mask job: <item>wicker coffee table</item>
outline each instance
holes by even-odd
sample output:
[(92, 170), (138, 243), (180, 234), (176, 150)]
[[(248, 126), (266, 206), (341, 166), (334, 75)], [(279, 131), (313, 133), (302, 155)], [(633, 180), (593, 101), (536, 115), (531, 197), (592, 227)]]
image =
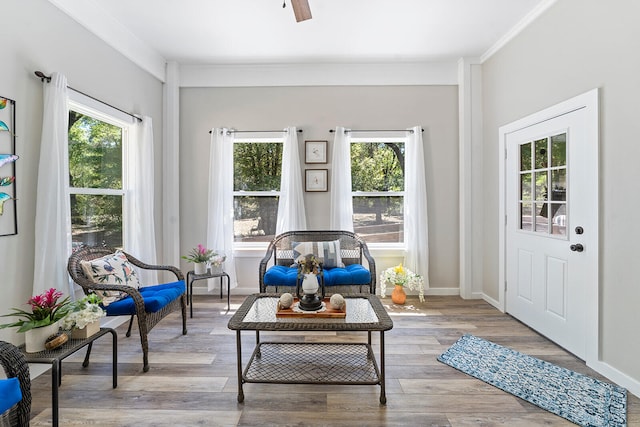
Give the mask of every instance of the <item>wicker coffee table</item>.
[[(386, 404), (385, 385), (385, 355), (384, 332), (393, 328), (393, 322), (377, 297), (372, 295), (360, 295), (346, 296), (346, 318), (276, 317), (278, 299), (278, 295), (268, 294), (255, 294), (246, 299), (228, 323), (229, 329), (236, 331), (238, 391), (238, 402), (244, 402), (243, 383), (312, 384), (346, 384), (381, 385), (380, 404)], [(350, 331), (367, 333), (367, 343), (343, 343), (260, 342), (260, 331)], [(256, 346), (248, 363), (243, 371), (241, 337), (241, 331), (256, 331)], [(371, 343), (371, 334), (376, 331), (380, 332), (380, 355), (378, 367)]]

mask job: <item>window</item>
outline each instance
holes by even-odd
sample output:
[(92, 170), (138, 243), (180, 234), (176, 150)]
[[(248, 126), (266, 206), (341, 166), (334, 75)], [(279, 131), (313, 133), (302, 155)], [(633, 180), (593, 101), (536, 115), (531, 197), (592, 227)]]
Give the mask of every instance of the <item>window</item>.
[(270, 242), (275, 235), (281, 178), (283, 139), (254, 139), (234, 139), (234, 241), (247, 243), (256, 242)]
[(72, 243), (73, 248), (83, 245), (105, 245), (118, 248), (123, 248), (123, 155), (127, 142), (129, 125), (101, 112), (74, 101), (70, 101), (69, 106), (68, 152), (69, 164), (69, 186), (71, 217)]
[(405, 144), (404, 138), (371, 138), (365, 139), (351, 138), (351, 164), (353, 203), (353, 213), (354, 231), (365, 239), (369, 243), (404, 243), (404, 166)]

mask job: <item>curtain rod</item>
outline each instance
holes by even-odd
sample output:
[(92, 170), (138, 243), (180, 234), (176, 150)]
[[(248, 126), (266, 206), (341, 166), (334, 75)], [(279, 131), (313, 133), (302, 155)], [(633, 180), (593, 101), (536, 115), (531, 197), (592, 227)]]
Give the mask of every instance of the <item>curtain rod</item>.
[[(236, 133), (277, 133), (288, 132), (288, 130), (287, 129), (279, 130), (239, 130), (229, 129), (231, 130), (227, 130), (227, 134)], [(301, 129), (297, 129), (298, 134), (303, 132), (303, 130)], [(213, 133), (210, 129), (209, 134)]]
[[(408, 132), (412, 133), (415, 131), (412, 129), (392, 129), (372, 130), (350, 129), (345, 129), (344, 131), (345, 133), (354, 132), (404, 132)], [(335, 130), (336, 129), (330, 129), (329, 132), (334, 134)], [(424, 132), (424, 129), (421, 129), (422, 132)]]
[[(69, 86), (66, 87), (71, 90), (77, 93), (81, 94), (91, 99), (101, 103), (121, 112), (130, 116), (138, 121), (142, 121), (142, 118), (138, 115), (130, 113), (112, 105), (105, 102), (83, 92)], [(49, 83), (51, 80), (51, 76), (47, 76), (41, 71), (38, 70), (33, 73), (44, 82), (45, 80)]]

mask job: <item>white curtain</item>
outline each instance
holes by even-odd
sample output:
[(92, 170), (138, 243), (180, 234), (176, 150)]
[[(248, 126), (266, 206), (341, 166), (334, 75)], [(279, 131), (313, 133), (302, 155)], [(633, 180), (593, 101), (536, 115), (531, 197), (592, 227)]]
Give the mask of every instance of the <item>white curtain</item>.
[(70, 203), (68, 191), (68, 93), (66, 76), (53, 72), (50, 83), (44, 83), (43, 121), (38, 174), (36, 207), (33, 296), (53, 287), (73, 297), (73, 283), (69, 278), (66, 268), (71, 249), (70, 244), (71, 240)]
[[(229, 275), (232, 289), (237, 287), (237, 278), (233, 250), (234, 236), (233, 232), (234, 226), (233, 191), (233, 138), (226, 128), (213, 128), (211, 136), (209, 175), (207, 244), (208, 248), (221, 251), (227, 256), (224, 265), (224, 271)], [(212, 290), (214, 285), (212, 280), (208, 280), (208, 289)]]
[(429, 288), (429, 260), (428, 237), (427, 204), (424, 151), (423, 147), (422, 130), (421, 126), (411, 127), (407, 141), (405, 155), (405, 180), (404, 213), (405, 220), (404, 227), (404, 233), (407, 252), (405, 259), (405, 266), (414, 272), (423, 276), (425, 287)]
[(330, 222), (329, 226), (331, 230), (340, 230), (353, 231), (353, 215), (350, 148), (351, 139), (349, 133), (346, 133), (344, 127), (336, 127), (333, 148), (330, 193)]
[[(142, 121), (136, 120), (127, 151), (127, 170), (125, 196), (126, 200), (125, 204), (127, 211), (125, 217), (124, 249), (147, 264), (157, 264), (155, 233), (154, 202), (154, 158), (152, 121), (150, 117), (144, 116)], [(143, 286), (159, 284), (157, 271), (139, 269), (137, 272)]]
[(299, 153), (297, 131), (296, 127), (288, 127), (285, 133), (283, 148), (282, 161), (281, 183), (276, 228), (276, 235), (287, 231), (302, 230), (306, 230), (306, 216), (303, 195), (302, 175), (301, 173)]

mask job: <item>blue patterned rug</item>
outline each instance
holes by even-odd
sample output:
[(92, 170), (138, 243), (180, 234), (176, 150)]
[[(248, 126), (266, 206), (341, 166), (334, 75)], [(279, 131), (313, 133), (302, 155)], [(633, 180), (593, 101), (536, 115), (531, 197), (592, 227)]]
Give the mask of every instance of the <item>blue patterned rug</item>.
[(621, 427), (627, 425), (626, 419), (627, 399), (626, 389), (566, 369), (471, 335), (465, 334), (443, 354), (438, 357), (439, 361), (514, 395), (579, 425), (586, 426), (608, 426)]

